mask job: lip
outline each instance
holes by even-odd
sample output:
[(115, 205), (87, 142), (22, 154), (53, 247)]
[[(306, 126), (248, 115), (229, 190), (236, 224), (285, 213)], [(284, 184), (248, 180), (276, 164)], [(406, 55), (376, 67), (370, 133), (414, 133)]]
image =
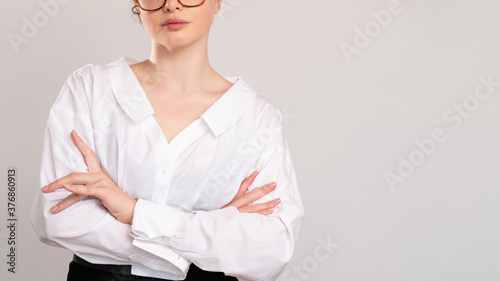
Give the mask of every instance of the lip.
[(186, 21), (178, 18), (169, 18), (171, 19), (167, 19), (162, 22), (162, 26), (166, 26), (169, 30), (177, 30), (181, 29), (186, 26), (189, 22)]
[(184, 20), (177, 18), (170, 18), (172, 19), (167, 19), (162, 22), (162, 25), (175, 24), (187, 24), (188, 22)]

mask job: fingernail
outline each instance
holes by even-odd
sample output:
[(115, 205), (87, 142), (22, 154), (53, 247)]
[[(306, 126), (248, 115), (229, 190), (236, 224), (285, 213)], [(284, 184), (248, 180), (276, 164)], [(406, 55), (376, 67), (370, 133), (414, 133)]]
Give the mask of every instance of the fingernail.
[(48, 189), (48, 185), (44, 185), (46, 186), (42, 187), (42, 191), (46, 191)]
[(57, 204), (56, 206), (53, 206), (50, 210), (53, 214), (58, 208)]
[(276, 186), (278, 184), (275, 182), (273, 182), (269, 185), (272, 187)]
[(63, 187), (68, 188), (72, 187), (71, 186), (70, 184), (63, 184)]
[(281, 202), (281, 201), (278, 197), (278, 199), (272, 200), (274, 201), (272, 202), (277, 204)]

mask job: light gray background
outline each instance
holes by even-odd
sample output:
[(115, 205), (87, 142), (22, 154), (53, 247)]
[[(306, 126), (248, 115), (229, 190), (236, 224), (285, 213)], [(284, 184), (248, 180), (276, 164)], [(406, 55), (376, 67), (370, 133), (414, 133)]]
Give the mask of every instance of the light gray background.
[[(295, 254), (280, 280), (399, 281), (453, 281), (500, 280), (500, 129), (500, 87), (496, 86), (490, 97), (481, 101), (456, 130), (442, 116), (457, 103), (471, 102), (480, 76), (500, 82), (500, 0), (400, 0), (398, 14), (393, 14), (389, 23), (377, 30), (372, 13), (388, 8), (389, 0), (313, 1), (225, 0), (226, 9), (213, 26), (209, 48), (213, 67), (224, 75), (239, 75), (260, 94), (267, 97), (291, 116), (285, 128), (306, 210), (306, 215)], [(60, 10), (16, 53), (8, 38), (9, 33), (21, 34), (24, 16), (32, 22), (33, 16), (42, 11), (37, 1), (10, 1), (3, 5), (0, 45), (2, 52), (1, 148), (2, 186), (0, 193), (0, 280), (64, 280), (71, 255), (67, 250), (46, 246), (37, 240), (28, 219), (28, 215), (37, 187), (43, 135), (49, 109), (70, 72), (88, 63), (109, 63), (123, 56), (144, 60), (150, 52), (149, 38), (140, 25), (133, 21), (130, 14), (130, 0), (75, 0), (60, 6)], [(16, 275), (8, 273), (6, 262), (6, 175), (8, 166), (18, 168), (18, 246)], [(391, 189), (383, 176), (387, 172), (397, 173), (401, 157), (418, 156), (416, 141), (430, 138), (435, 128), (441, 128), (446, 137), (411, 175)], [(348, 60), (339, 47), (342, 43), (354, 45), (357, 28), (364, 29), (368, 25), (376, 33), (370, 41)], [(339, 245), (329, 252), (322, 248), (322, 241), (329, 240)]]

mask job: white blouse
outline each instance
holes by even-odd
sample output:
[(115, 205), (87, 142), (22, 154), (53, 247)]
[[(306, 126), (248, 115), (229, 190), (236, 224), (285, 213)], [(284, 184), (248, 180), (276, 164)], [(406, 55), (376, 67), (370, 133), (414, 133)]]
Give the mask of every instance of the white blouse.
[[(58, 214), (52, 214), (49, 209), (70, 194), (64, 188), (48, 194), (38, 191), (30, 216), (31, 222), (41, 241), (47, 244), (65, 248), (92, 263), (132, 264), (132, 274), (177, 280), (185, 278), (191, 262), (208, 271), (219, 271), (242, 280), (276, 280), (292, 256), (304, 215), (304, 210), (288, 146), (282, 127), (282, 115), (279, 109), (263, 96), (258, 95), (239, 77), (224, 77), (234, 85), (200, 116), (168, 143), (154, 116), (153, 109), (129, 65), (137, 63), (135, 59), (123, 57), (107, 65), (86, 65), (70, 74), (50, 111), (46, 127), (41, 165), (40, 188), (70, 173), (88, 171), (82, 155), (71, 140), (70, 133), (73, 128), (94, 152), (102, 168), (114, 183), (137, 201), (131, 225), (120, 223), (107, 210), (97, 198), (88, 197)], [(276, 190), (253, 203), (263, 203), (280, 197), (281, 202), (270, 216), (251, 213), (240, 213), (235, 207), (221, 208), (232, 200), (242, 183), (255, 169), (260, 172), (249, 190), (274, 181), (278, 184)]]

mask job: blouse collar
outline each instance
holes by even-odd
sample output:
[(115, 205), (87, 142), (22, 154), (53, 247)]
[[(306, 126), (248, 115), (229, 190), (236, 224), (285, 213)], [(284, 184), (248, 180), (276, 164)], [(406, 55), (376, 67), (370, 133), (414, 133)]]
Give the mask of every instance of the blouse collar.
[[(109, 73), (110, 81), (114, 96), (122, 108), (131, 119), (136, 123), (153, 114), (154, 111), (148, 99), (136, 77), (129, 66), (139, 62), (131, 57), (121, 57), (120, 59), (106, 65)], [(257, 94), (239, 77), (223, 77), (233, 84), (226, 93), (225, 93), (200, 116), (216, 136), (218, 136), (234, 124), (249, 108)]]

